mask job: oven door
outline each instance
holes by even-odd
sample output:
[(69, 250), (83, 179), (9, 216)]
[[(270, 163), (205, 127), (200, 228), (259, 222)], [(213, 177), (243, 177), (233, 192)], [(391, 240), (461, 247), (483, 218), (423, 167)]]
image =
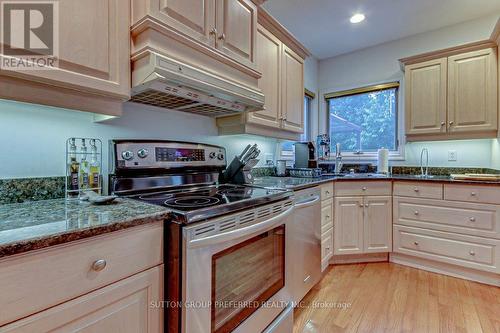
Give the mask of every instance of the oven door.
[[(261, 332), (283, 311), (291, 300), (291, 296), (287, 288), (291, 277), (289, 271), (289, 238), (287, 230), (293, 221), (292, 217), (293, 205), (289, 201), (259, 208), (185, 228), (183, 232), (183, 278), (182, 297), (184, 301), (182, 315), (182, 333)], [(267, 216), (261, 213), (267, 211)]]

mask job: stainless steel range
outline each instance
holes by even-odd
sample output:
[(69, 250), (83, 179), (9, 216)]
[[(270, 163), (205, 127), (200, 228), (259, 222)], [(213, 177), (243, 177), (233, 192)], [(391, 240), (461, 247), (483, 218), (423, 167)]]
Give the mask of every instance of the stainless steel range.
[(133, 140), (117, 140), (112, 142), (112, 160), (114, 172), (110, 179), (110, 190), (115, 194), (164, 206), (172, 210), (165, 229), (165, 268), (166, 332), (202, 333), (207, 332), (290, 332), (293, 323), (291, 297), (288, 287), (291, 280), (290, 231), (293, 221), (292, 213), (294, 209), (292, 193), (285, 190), (267, 189), (244, 185), (218, 184), (219, 176), (226, 167), (226, 153), (224, 148), (211, 145), (184, 142)]

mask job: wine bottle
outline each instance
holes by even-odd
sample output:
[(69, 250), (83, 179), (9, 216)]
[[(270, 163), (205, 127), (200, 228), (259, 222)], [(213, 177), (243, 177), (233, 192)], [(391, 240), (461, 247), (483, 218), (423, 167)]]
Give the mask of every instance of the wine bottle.
[(76, 196), (78, 195), (79, 185), (79, 164), (76, 157), (76, 149), (77, 151), (75, 140), (73, 137), (70, 142), (69, 153), (69, 159), (70, 157), (69, 166), (69, 190), (75, 192), (70, 192), (70, 196)]

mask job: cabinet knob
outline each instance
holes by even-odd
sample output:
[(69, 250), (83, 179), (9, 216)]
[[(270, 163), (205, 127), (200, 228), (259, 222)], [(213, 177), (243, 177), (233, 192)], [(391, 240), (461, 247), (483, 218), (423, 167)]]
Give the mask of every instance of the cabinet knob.
[(369, 204), (366, 204), (363, 206), (368, 207), (369, 207)]
[(97, 271), (101, 271), (105, 268), (107, 264), (106, 260), (102, 259), (98, 259), (100, 260), (96, 260), (92, 265), (92, 270)]
[(414, 241), (414, 245), (418, 246), (419, 244), (419, 242), (418, 241)]
[(419, 192), (420, 191), (418, 187), (415, 187), (414, 190), (415, 192)]
[(472, 250), (470, 250), (469, 253), (471, 256), (475, 256), (475, 252)]
[(414, 215), (419, 215), (419, 211), (414, 211)]
[(225, 33), (223, 33), (217, 38), (222, 41), (225, 40), (226, 36)]
[(324, 192), (328, 195), (331, 193), (329, 192), (331, 191), (327, 190)]
[(476, 218), (475, 217), (471, 217), (469, 218), (470, 222), (475, 222), (476, 220)]
[(445, 126), (446, 123), (443, 121), (441, 123), (441, 127)]
[(362, 190), (365, 191), (368, 189), (366, 187), (362, 187)]
[(326, 215), (326, 218), (329, 219), (330, 219), (330, 215)]
[(363, 207), (365, 206), (361, 203), (360, 205), (359, 203), (359, 207)]
[(450, 126), (454, 124), (454, 122), (453, 121), (449, 121), (449, 124)]
[(471, 192), (471, 196), (476, 196), (476, 192)]
[(217, 34), (217, 30), (215, 27), (211, 29), (209, 33), (211, 35), (216, 35)]

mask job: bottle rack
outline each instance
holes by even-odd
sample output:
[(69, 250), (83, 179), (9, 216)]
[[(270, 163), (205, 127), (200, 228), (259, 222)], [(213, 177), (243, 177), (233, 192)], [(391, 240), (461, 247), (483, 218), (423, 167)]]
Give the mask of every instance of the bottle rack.
[[(84, 191), (93, 191), (99, 194), (102, 194), (102, 184), (103, 180), (102, 169), (102, 140), (95, 138), (71, 137), (66, 140), (66, 166), (65, 189), (65, 196), (66, 200), (79, 200), (82, 196)], [(94, 154), (99, 167), (99, 171), (97, 174), (97, 183), (93, 186), (94, 182), (90, 183), (90, 177), (96, 176), (90, 173), (91, 162), (93, 158)], [(80, 169), (82, 164), (82, 160), (86, 160), (89, 164), (89, 168), (87, 176), (87, 181), (84, 181)], [(75, 162), (78, 164), (78, 171), (77, 182), (74, 177), (74, 170), (73, 166)], [(86, 150), (85, 152), (82, 148), (85, 141)], [(92, 145), (95, 145), (95, 152), (92, 151)]]

